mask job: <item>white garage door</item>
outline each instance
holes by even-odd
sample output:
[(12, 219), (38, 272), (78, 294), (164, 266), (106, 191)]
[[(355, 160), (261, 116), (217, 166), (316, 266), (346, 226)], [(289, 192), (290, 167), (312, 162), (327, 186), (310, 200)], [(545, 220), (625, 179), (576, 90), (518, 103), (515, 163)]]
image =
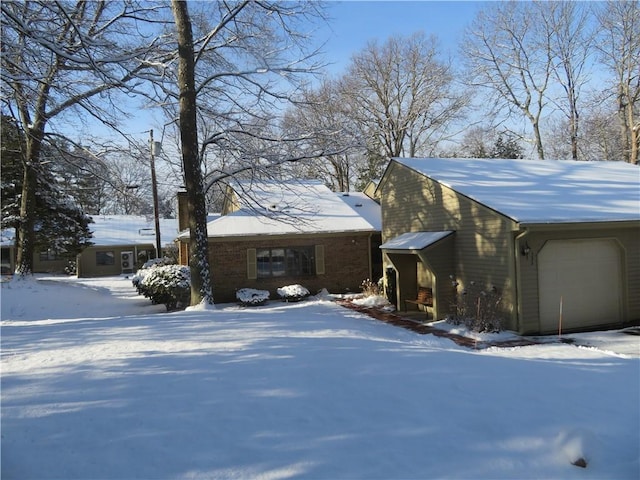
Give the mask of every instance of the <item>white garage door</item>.
[(573, 240), (571, 241), (548, 241), (538, 255), (540, 328), (544, 332), (557, 332), (560, 313), (560, 302), (562, 297), (562, 330), (614, 323), (621, 320), (621, 266), (619, 246), (613, 240)]

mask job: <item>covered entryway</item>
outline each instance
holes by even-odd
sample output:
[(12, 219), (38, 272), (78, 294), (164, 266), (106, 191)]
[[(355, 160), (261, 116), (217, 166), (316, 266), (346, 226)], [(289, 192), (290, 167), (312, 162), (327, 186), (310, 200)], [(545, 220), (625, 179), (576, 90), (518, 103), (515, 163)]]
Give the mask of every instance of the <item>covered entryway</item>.
[(562, 299), (562, 331), (622, 322), (622, 267), (620, 247), (613, 239), (589, 239), (587, 240), (555, 240), (546, 242), (538, 255), (538, 275), (540, 330), (545, 333), (557, 332), (559, 327), (560, 303)]
[(432, 312), (435, 319), (443, 318), (449, 311), (452, 300), (452, 292), (450, 275), (454, 273), (453, 256), (453, 240), (455, 231), (438, 231), (436, 232), (408, 232), (386, 242), (380, 248), (386, 257), (386, 261), (392, 263), (396, 278), (396, 309), (403, 311), (406, 307), (407, 301), (415, 300), (421, 287), (430, 288), (433, 296)]

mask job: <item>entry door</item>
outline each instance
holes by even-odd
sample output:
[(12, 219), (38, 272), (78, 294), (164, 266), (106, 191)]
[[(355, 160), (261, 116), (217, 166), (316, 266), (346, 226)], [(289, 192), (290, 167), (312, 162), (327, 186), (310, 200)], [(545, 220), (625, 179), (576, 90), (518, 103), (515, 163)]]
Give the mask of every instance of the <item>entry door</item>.
[(609, 240), (572, 240), (568, 241), (548, 241), (538, 255), (540, 329), (544, 332), (558, 332), (560, 312), (560, 302), (562, 298), (562, 326), (564, 330), (607, 324), (615, 324), (621, 320), (621, 288), (622, 284), (620, 250), (616, 242)]

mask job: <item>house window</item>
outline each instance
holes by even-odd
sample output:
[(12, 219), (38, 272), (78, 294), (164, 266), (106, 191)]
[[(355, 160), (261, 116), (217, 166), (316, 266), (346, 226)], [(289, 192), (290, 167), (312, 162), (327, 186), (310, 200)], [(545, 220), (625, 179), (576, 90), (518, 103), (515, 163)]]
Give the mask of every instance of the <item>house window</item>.
[(96, 251), (96, 265), (101, 266), (107, 266), (115, 264), (115, 255), (114, 251)]
[(50, 249), (48, 250), (39, 252), (39, 260), (43, 262), (48, 261), (54, 261), (59, 260), (63, 257), (58, 256), (56, 252)]
[(262, 278), (288, 276), (309, 276), (315, 273), (314, 259), (313, 255), (314, 251), (314, 247), (296, 247), (292, 248), (282, 248), (256, 249), (256, 255), (257, 277)]

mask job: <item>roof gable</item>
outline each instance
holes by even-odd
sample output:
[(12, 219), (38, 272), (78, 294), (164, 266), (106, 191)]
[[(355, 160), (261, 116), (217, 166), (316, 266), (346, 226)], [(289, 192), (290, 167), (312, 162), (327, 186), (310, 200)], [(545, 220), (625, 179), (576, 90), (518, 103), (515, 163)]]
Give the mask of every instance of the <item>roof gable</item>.
[(625, 221), (640, 220), (640, 167), (622, 162), (595, 162), (480, 159), (397, 158), (393, 160), (424, 175), (441, 184), (520, 223), (559, 223)]

